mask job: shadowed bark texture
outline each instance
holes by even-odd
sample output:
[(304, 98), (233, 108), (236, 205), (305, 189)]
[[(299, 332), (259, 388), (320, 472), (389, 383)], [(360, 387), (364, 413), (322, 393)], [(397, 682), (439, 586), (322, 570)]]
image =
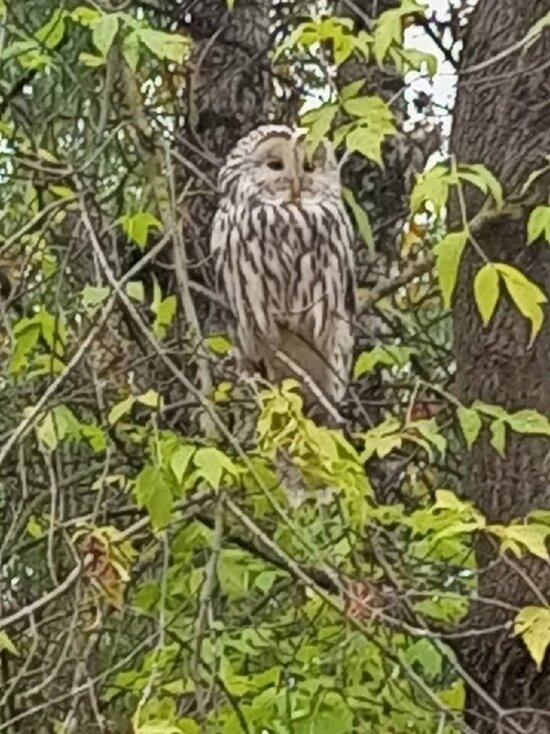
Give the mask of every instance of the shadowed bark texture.
[[(549, 80), (550, 34), (546, 31), (527, 51), (514, 50), (495, 63), (491, 59), (522, 39), (537, 20), (550, 10), (550, 0), (480, 0), (469, 22), (462, 59), (451, 146), (458, 163), (482, 162), (502, 181), (507, 198), (513, 195), (533, 171), (541, 168), (550, 149), (550, 84)], [(515, 610), (525, 606), (546, 604), (550, 594), (550, 572), (545, 562), (508, 556), (499, 560), (494, 547), (485, 541), (476, 548), (479, 571), (478, 597), (496, 601), (473, 605), (467, 626), (476, 630), (502, 624), (502, 632), (466, 638), (456, 650), (469, 677), (467, 695), (467, 720), (473, 730), (487, 734), (510, 732), (550, 733), (550, 662), (548, 654), (539, 672), (522, 641), (510, 633)], [(550, 416), (550, 313), (546, 307), (544, 325), (533, 346), (529, 349), (530, 325), (503, 292), (490, 324), (484, 329), (473, 297), (473, 280), (483, 261), (470, 246), (462, 263), (455, 307), (455, 341), (458, 397), (467, 405), (477, 399), (502, 406), (511, 411), (529, 407)], [(550, 447), (548, 438), (508, 433), (504, 458), (491, 446), (489, 434), (475, 444), (465, 482), (464, 490), (492, 523), (507, 523), (536, 509), (550, 509)], [(511, 263), (547, 292), (550, 282), (550, 249), (543, 241), (526, 246), (526, 223), (533, 203), (544, 203), (546, 184), (518, 219), (499, 217), (486, 226), (476, 239), (490, 261)], [(465, 192), (470, 218), (482, 203), (477, 193)], [(453, 227), (460, 227), (460, 209), (456, 204), (450, 213)]]

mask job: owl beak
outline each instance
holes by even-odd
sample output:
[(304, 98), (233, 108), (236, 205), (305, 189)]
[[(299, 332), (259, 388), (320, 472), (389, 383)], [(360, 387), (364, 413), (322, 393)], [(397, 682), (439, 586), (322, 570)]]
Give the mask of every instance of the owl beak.
[(301, 199), (301, 183), (298, 177), (296, 177), (291, 180), (290, 189), (291, 197), (291, 203), (295, 204), (299, 204)]

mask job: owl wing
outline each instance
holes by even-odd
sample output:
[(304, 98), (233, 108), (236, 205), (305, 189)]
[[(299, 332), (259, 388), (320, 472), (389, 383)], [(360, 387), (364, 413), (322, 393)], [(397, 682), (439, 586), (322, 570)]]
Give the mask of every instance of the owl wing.
[(338, 247), (342, 263), (342, 281), (339, 301), (333, 326), (334, 332), (335, 365), (336, 376), (335, 385), (335, 397), (338, 402), (344, 397), (349, 380), (352, 365), (354, 344), (354, 321), (357, 310), (356, 295), (356, 283), (355, 264), (353, 251), (354, 233), (350, 221), (342, 204), (341, 215), (339, 219), (337, 229)]
[(325, 240), (321, 244), (323, 256), (328, 262), (328, 267), (324, 268), (322, 277), (323, 287), (326, 297), (327, 313), (323, 323), (323, 329), (320, 335), (320, 345), (327, 356), (327, 370), (329, 374), (327, 381), (330, 385), (330, 396), (338, 403), (343, 399), (349, 380), (354, 348), (353, 322), (356, 310), (355, 279), (355, 269), (353, 253), (353, 231), (343, 207), (335, 218)]
[(355, 272), (352, 246), (353, 231), (345, 213), (340, 206), (335, 205), (330, 210), (322, 207), (310, 214), (311, 231), (315, 233), (315, 246), (299, 256), (294, 276), (290, 308), (294, 315), (291, 321), (291, 329), (310, 345), (310, 356), (302, 365), (314, 377), (327, 396), (338, 402), (343, 398), (349, 378), (353, 349), (353, 318), (355, 310)]
[(211, 251), (215, 259), (216, 279), (216, 288), (224, 297), (236, 323), (237, 340), (243, 356), (247, 361), (256, 364), (262, 359), (263, 351), (259, 340), (269, 338), (273, 329), (269, 319), (269, 304), (268, 287), (263, 276), (263, 268), (260, 260), (262, 249), (262, 240), (248, 224), (248, 213), (226, 200), (221, 203), (214, 219), (211, 237)]

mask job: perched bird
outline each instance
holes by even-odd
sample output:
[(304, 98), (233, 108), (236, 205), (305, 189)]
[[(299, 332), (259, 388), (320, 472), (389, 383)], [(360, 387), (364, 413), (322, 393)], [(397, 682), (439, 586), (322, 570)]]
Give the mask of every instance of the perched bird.
[(352, 321), (355, 301), (354, 288), (353, 231), (342, 200), (338, 164), (330, 144), (323, 140), (313, 152), (308, 149), (305, 131), (280, 125), (264, 125), (245, 136), (236, 144), (219, 173), (218, 184), (221, 196), (211, 235), (211, 248), (215, 259), (218, 289), (230, 308), (236, 322), (235, 335), (244, 370), (256, 371), (273, 383), (287, 376), (298, 377), (311, 398), (312, 384), (334, 405), (343, 399), (348, 382), (353, 348)]

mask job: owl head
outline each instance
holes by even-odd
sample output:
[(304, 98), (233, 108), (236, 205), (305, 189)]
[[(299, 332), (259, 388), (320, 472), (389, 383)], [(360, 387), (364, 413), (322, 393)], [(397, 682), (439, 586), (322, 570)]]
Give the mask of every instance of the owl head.
[(258, 128), (240, 140), (231, 152), (220, 172), (218, 182), (222, 195), (244, 199), (252, 204), (273, 205), (289, 204), (304, 207), (317, 205), (330, 199), (339, 199), (341, 195), (339, 169), (334, 152), (328, 141), (322, 141), (314, 151), (307, 151), (306, 130), (279, 125), (266, 125)]

